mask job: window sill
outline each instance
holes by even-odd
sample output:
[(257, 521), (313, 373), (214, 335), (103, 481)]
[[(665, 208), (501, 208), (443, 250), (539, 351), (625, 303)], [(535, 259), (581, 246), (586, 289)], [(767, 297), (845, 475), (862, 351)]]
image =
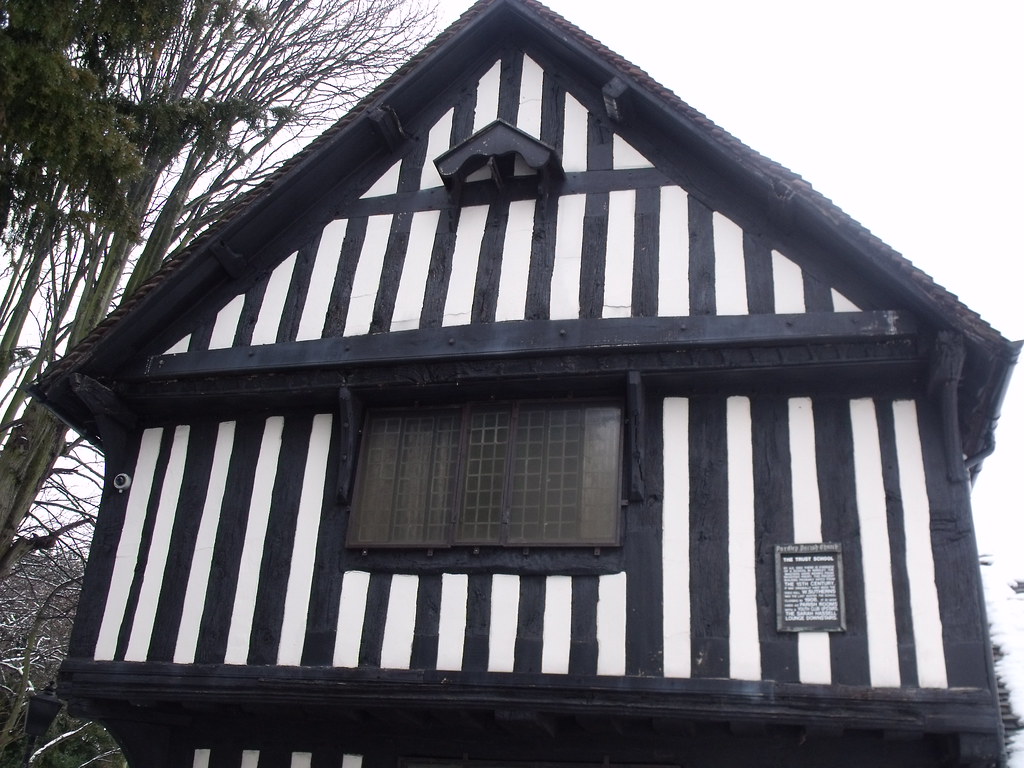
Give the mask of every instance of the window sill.
[(457, 573), (505, 573), (521, 575), (603, 575), (621, 572), (624, 567), (623, 550), (621, 546), (588, 547), (582, 546), (532, 547), (528, 548), (479, 546), (428, 550), (420, 548), (347, 549), (345, 568), (379, 572), (426, 574)]

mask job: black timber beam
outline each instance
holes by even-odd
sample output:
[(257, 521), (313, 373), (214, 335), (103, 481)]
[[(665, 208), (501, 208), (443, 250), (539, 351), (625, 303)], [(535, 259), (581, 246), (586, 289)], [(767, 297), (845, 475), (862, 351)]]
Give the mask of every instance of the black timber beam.
[(707, 679), (630, 678), (626, 681), (589, 676), (503, 675), (474, 672), (207, 665), (69, 660), (63, 665), (58, 693), (84, 711), (128, 701), (143, 707), (183, 707), (219, 704), (269, 710), (298, 706), (311, 715), (331, 717), (336, 710), (397, 710), (417, 715), (442, 710), (468, 713), (544, 731), (532, 717), (645, 719), (650, 722), (698, 721), (728, 724), (729, 730), (789, 726), (813, 729), (871, 730), (879, 733), (934, 734), (967, 737), (980, 744), (998, 737), (999, 711), (989, 691), (975, 688), (940, 689), (882, 688)]
[(735, 347), (753, 345), (787, 346), (836, 343), (855, 340), (891, 340), (916, 335), (918, 326), (912, 317), (897, 310), (848, 313), (595, 319), (554, 321), (524, 321), (414, 330), (389, 333), (151, 356), (126, 367), (118, 378), (138, 381), (307, 369), (322, 370), (414, 361), (422, 362), (633, 350), (667, 350), (694, 347)]
[(871, 396), (914, 397), (923, 395), (928, 360), (927, 349), (914, 336), (892, 340), (778, 347), (694, 348), (642, 351), (616, 350), (593, 353), (420, 363), (415, 361), (326, 370), (306, 369), (137, 381), (118, 384), (119, 395), (149, 423), (180, 420), (183, 411), (196, 418), (216, 418), (266, 410), (281, 412), (296, 408), (337, 408), (338, 389), (346, 386), (359, 401), (372, 406), (394, 405), (406, 407), (419, 402), (465, 402), (472, 399), (550, 397), (624, 397), (624, 375), (639, 370), (648, 392), (682, 394), (786, 392), (791, 396), (825, 393), (835, 396)]

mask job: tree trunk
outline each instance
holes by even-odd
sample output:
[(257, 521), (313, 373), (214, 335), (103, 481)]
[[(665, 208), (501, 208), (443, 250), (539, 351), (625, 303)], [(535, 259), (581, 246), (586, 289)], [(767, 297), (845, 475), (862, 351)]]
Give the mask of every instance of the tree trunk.
[(18, 529), (49, 475), (55, 461), (64, 449), (67, 427), (36, 401), (30, 401), (17, 425), (12, 429), (0, 455), (0, 560), (0, 579), (4, 578), (17, 561), (28, 552), (49, 543), (44, 537), (18, 537)]

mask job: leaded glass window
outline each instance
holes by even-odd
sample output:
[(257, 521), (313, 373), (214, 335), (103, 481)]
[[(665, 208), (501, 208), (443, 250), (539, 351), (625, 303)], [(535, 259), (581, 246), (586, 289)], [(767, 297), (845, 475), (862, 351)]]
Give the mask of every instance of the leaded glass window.
[(523, 402), (471, 405), (460, 408), (371, 412), (366, 422), (348, 542), (350, 546), (395, 546), (508, 545), (512, 546), (609, 545), (618, 543), (618, 511), (620, 507), (621, 408), (614, 404), (585, 402)]

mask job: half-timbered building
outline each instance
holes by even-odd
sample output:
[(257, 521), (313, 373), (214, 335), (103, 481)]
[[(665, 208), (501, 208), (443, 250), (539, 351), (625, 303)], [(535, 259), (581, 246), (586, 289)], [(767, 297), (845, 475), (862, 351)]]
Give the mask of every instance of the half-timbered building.
[(413, 768), (576, 764), (656, 766), (992, 766), (1000, 759), (1001, 729), (968, 500), (971, 478), (989, 449), (1002, 394), (1018, 348), (792, 173), (755, 153), (615, 54), (533, 0), (484, 0), (163, 270), (36, 384), (35, 394), (106, 453), (106, 487), (61, 692), (77, 713), (103, 720), (123, 744), (133, 768)]

